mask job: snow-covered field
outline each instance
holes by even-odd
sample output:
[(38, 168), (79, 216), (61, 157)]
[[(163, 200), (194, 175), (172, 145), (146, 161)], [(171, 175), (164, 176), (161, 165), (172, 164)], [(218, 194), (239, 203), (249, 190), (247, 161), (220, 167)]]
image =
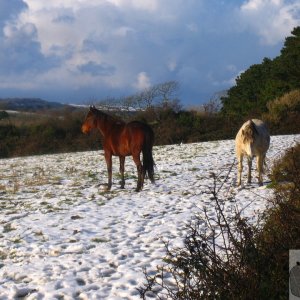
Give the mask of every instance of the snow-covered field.
[[(185, 224), (190, 221), (194, 214), (201, 212), (205, 206), (209, 214), (214, 214), (214, 209), (208, 187), (213, 185), (212, 171), (224, 179), (234, 161), (234, 140), (175, 145), (154, 148), (154, 157), (156, 164), (156, 185), (146, 181), (143, 191), (135, 193), (136, 172), (131, 158), (127, 158), (125, 168), (127, 176), (125, 191), (119, 188), (118, 159), (113, 159), (113, 189), (109, 192), (104, 192), (99, 184), (107, 181), (107, 175), (102, 151), (39, 156), (0, 160), (0, 300), (24, 297), (32, 299), (139, 299), (137, 288), (144, 280), (143, 269), (152, 270), (161, 262), (165, 252), (163, 240), (171, 240), (173, 246), (179, 246), (186, 233)], [(265, 186), (259, 188), (254, 177), (254, 184), (238, 188), (234, 187), (236, 176), (236, 165), (221, 192), (233, 194), (237, 202), (228, 201), (225, 205), (226, 213), (230, 215), (233, 205), (238, 205), (249, 218), (257, 216), (257, 212), (263, 210), (267, 202), (265, 200), (273, 191), (266, 186), (268, 179), (265, 175)], [(270, 149), (267, 155), (269, 165), (289, 147), (300, 140), (300, 135), (272, 137)], [(246, 162), (243, 181), (246, 182)]]

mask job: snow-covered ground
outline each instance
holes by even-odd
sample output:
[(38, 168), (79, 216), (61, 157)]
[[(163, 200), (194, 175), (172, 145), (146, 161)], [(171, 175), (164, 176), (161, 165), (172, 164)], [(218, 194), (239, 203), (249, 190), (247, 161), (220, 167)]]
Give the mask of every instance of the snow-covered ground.
[[(234, 161), (234, 140), (212, 142), (154, 147), (154, 157), (156, 164), (156, 185), (146, 181), (143, 191), (135, 193), (136, 172), (131, 158), (127, 158), (125, 168), (127, 176), (125, 191), (119, 188), (118, 159), (113, 159), (113, 173), (114, 183), (111, 192), (104, 192), (100, 183), (105, 183), (107, 179), (106, 169), (102, 151), (50, 155), (0, 160), (0, 300), (24, 297), (32, 299), (139, 299), (137, 288), (144, 282), (143, 269), (154, 270), (164, 256), (165, 252), (163, 240), (170, 240), (174, 246), (180, 245), (186, 233), (186, 224), (205, 207), (210, 215), (215, 212), (209, 189), (213, 184), (211, 173), (216, 173), (223, 181)], [(232, 205), (238, 205), (249, 218), (257, 216), (257, 212), (263, 210), (267, 202), (265, 200), (273, 191), (266, 187), (268, 179), (265, 175), (265, 186), (259, 188), (256, 182), (238, 189), (234, 186), (236, 179), (236, 167), (235, 165), (219, 196), (225, 197), (228, 192), (235, 197), (236, 203), (229, 201), (225, 205), (226, 214), (231, 215)], [(267, 156), (269, 165), (283, 153), (285, 149), (300, 141), (300, 135), (292, 136), (275, 136), (271, 138), (271, 145)], [(246, 162), (243, 181), (246, 182)]]

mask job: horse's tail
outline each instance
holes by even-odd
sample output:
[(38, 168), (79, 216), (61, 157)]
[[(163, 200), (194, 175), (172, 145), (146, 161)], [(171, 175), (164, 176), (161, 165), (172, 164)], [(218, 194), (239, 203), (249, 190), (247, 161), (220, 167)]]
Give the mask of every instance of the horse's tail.
[(147, 172), (148, 177), (151, 181), (153, 183), (155, 182), (154, 175), (154, 168), (155, 164), (153, 158), (152, 152), (152, 148), (154, 143), (154, 135), (153, 131), (151, 127), (147, 126), (148, 131), (147, 129), (146, 133), (144, 143), (142, 151), (143, 153), (143, 168), (144, 176)]

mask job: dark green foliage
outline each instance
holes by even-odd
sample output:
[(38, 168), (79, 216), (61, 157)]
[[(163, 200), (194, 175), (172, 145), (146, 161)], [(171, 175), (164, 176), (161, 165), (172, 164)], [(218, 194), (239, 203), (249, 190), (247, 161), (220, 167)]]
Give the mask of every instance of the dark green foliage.
[(8, 125), (4, 124), (6, 125), (0, 125), (0, 157), (9, 157), (14, 150), (15, 147), (18, 142), (20, 136), (20, 132), (18, 128), (12, 125)]
[(288, 294), (289, 282), (288, 278), (289, 272), (289, 249), (300, 249), (300, 156), (300, 143), (297, 146), (290, 149), (286, 152), (285, 156), (274, 165), (271, 176), (275, 190), (275, 195), (273, 201), (273, 208), (267, 211), (265, 217), (266, 222), (262, 231), (257, 236), (257, 243), (262, 263), (265, 267), (262, 271), (262, 283), (266, 290), (272, 288), (273, 299), (288, 299)]
[(84, 112), (58, 111), (51, 115), (44, 114), (40, 115), (36, 114), (26, 115), (18, 114), (11, 116), (9, 125), (4, 119), (0, 124), (0, 157), (8, 157), (30, 155), (64, 152), (91, 150), (97, 150), (101, 148), (101, 144), (99, 135), (96, 131), (88, 135), (84, 135), (81, 131), (81, 125), (85, 115)]
[(227, 96), (222, 98), (223, 105), (222, 112), (225, 114), (246, 117), (256, 117), (267, 111), (266, 104), (271, 101), (294, 89), (300, 88), (300, 27), (296, 27), (292, 32), (292, 36), (287, 37), (283, 48), (280, 55), (272, 60), (265, 58), (261, 64), (257, 64), (252, 66), (238, 77), (235, 86), (229, 89)]
[(9, 114), (5, 111), (0, 111), (0, 120), (8, 119), (9, 118)]
[(158, 145), (195, 142), (213, 140), (226, 139), (234, 137), (240, 125), (238, 118), (227, 118), (218, 113), (209, 113), (183, 110), (175, 111), (173, 109), (153, 108), (148, 110), (144, 111), (133, 117), (148, 123), (153, 127), (155, 134), (155, 143)]

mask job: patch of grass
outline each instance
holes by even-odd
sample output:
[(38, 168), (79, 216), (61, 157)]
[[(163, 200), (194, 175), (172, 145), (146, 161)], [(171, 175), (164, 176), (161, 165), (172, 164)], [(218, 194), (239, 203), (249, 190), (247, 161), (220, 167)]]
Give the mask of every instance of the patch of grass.
[(87, 175), (90, 179), (94, 180), (97, 180), (97, 173), (90, 171), (88, 171)]
[(72, 217), (71, 215), (71, 220), (75, 220), (82, 219), (84, 218), (78, 215), (73, 215)]
[(9, 255), (5, 252), (1, 250), (0, 251), (0, 260), (5, 260), (8, 256)]
[(76, 239), (72, 238), (71, 238), (67, 241), (70, 243), (76, 243), (78, 241)]
[(93, 238), (92, 237), (91, 242), (98, 243), (105, 243), (109, 242), (109, 240), (104, 238), (100, 238), (94, 237), (96, 238)]
[(34, 235), (37, 237), (44, 237), (44, 234), (41, 230), (39, 231), (34, 232)]
[(189, 169), (188, 170), (193, 172), (201, 170), (199, 168), (195, 167)]
[(74, 200), (66, 198), (66, 199), (62, 200), (61, 199), (58, 203), (59, 206), (66, 204), (64, 205), (70, 205), (74, 204)]
[(105, 201), (97, 201), (97, 205), (101, 206), (105, 205)]
[(55, 176), (51, 181), (53, 185), (61, 185), (62, 183), (63, 178), (59, 176)]
[(161, 170), (162, 173), (172, 173), (172, 171), (166, 170)]
[(4, 225), (3, 228), (3, 233), (6, 233), (16, 230), (12, 225), (11, 223), (8, 223)]
[(50, 205), (52, 204), (48, 204), (46, 205), (45, 205), (44, 209), (46, 210), (42, 212), (45, 213), (43, 214), (50, 213), (61, 211), (64, 209), (56, 206)]
[(71, 174), (76, 174), (78, 172), (76, 168), (72, 166), (70, 167), (66, 167), (65, 172), (70, 175)]
[(75, 195), (77, 197), (82, 197), (83, 195), (83, 193), (82, 192), (78, 190)]
[(19, 236), (16, 237), (11, 240), (12, 243), (17, 244), (21, 243), (22, 242), (22, 238)]
[(54, 198), (55, 196), (55, 194), (51, 192), (48, 192), (44, 194), (44, 197), (47, 198)]
[(184, 196), (185, 196), (192, 194), (188, 191), (183, 191), (182, 194)]

